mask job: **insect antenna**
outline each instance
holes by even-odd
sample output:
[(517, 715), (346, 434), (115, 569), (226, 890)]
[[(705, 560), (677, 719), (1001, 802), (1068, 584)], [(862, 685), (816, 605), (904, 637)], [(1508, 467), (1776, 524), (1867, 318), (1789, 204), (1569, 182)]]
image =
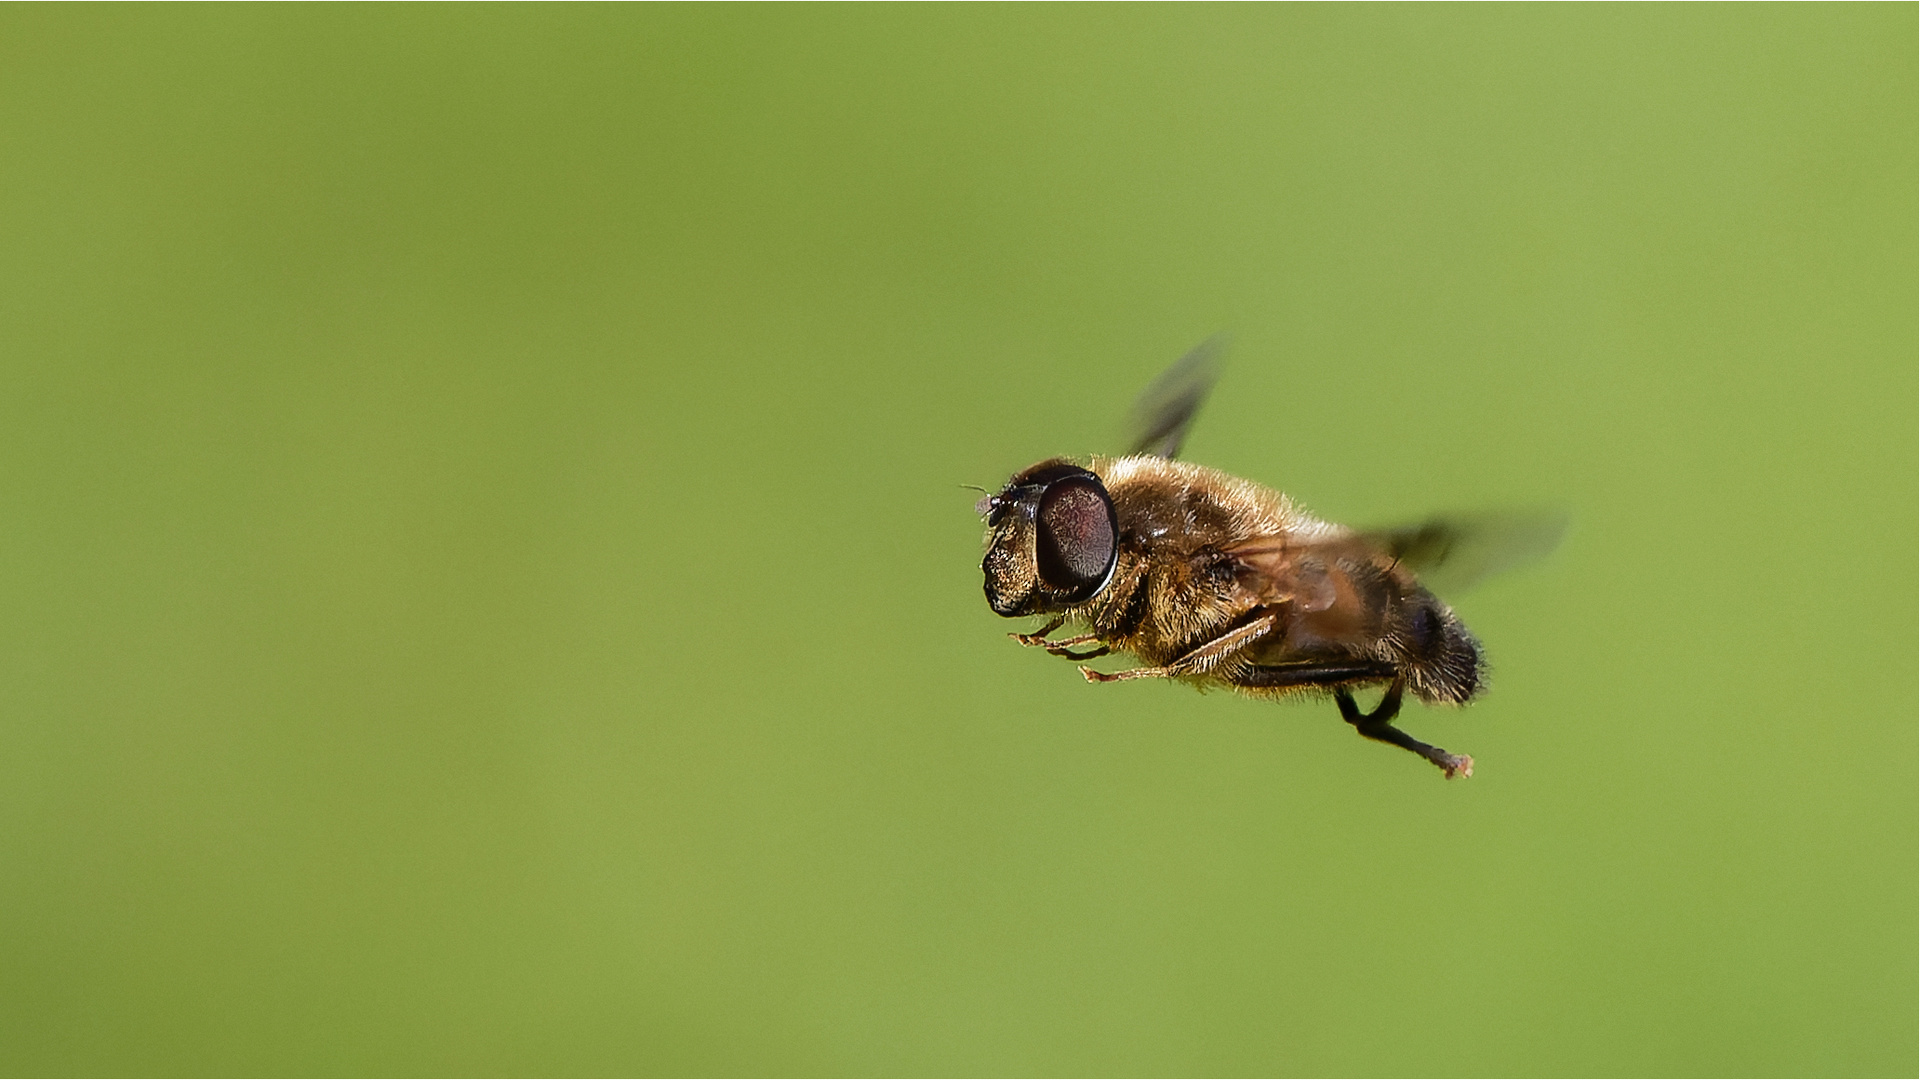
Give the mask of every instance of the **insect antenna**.
[(962, 488), (981, 492), (984, 497), (974, 503), (974, 509), (977, 514), (986, 515), (990, 513), (998, 502), (996, 494), (988, 489), (977, 485), (963, 483), (957, 486)]

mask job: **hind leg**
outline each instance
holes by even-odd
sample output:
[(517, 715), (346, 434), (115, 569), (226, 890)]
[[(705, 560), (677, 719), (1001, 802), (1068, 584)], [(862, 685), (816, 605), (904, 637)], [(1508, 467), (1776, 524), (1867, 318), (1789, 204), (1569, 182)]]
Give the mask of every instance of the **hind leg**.
[(1343, 719), (1355, 728), (1362, 736), (1394, 745), (1420, 755), (1441, 769), (1447, 778), (1472, 775), (1473, 758), (1466, 755), (1456, 755), (1416, 739), (1391, 724), (1400, 709), (1403, 690), (1403, 680), (1396, 678), (1374, 710), (1369, 713), (1361, 713), (1349, 690), (1343, 687), (1335, 691), (1335, 698)]

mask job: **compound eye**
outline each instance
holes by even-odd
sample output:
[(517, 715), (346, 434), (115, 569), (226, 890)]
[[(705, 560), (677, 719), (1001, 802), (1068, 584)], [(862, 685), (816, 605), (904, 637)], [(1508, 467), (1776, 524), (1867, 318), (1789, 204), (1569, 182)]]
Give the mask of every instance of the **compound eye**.
[(1067, 593), (1066, 599), (1076, 602), (1090, 597), (1104, 586), (1117, 558), (1116, 520), (1108, 494), (1097, 478), (1087, 475), (1061, 479), (1048, 486), (1041, 499), (1037, 515), (1036, 557), (1040, 577), (1048, 586)]

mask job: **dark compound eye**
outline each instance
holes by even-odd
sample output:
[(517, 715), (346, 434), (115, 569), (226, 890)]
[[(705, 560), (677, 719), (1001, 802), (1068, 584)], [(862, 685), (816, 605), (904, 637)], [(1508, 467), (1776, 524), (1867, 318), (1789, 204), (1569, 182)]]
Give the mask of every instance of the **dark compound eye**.
[(1097, 478), (1088, 474), (1059, 480), (1048, 486), (1041, 498), (1037, 516), (1036, 557), (1040, 577), (1048, 586), (1068, 593), (1066, 599), (1075, 602), (1089, 598), (1104, 585), (1117, 557), (1115, 516), (1108, 495)]

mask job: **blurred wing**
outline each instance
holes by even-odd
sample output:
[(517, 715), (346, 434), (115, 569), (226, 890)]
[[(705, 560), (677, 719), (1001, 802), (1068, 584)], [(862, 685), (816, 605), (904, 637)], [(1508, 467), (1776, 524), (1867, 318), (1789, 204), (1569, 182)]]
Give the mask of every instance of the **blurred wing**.
[(1299, 611), (1322, 612), (1335, 604), (1341, 594), (1335, 577), (1344, 579), (1346, 573), (1337, 566), (1344, 545), (1364, 559), (1370, 552), (1350, 539), (1330, 543), (1290, 544), (1280, 537), (1259, 537), (1224, 548), (1234, 560), (1239, 584), (1263, 604), (1292, 603)]
[(1131, 424), (1134, 435), (1128, 453), (1151, 455), (1171, 459), (1177, 455), (1199, 410), (1218, 375), (1219, 359), (1228, 343), (1224, 335), (1215, 335), (1194, 348), (1175, 363), (1144, 391), (1135, 404)]
[(1569, 519), (1563, 511), (1539, 510), (1439, 517), (1417, 525), (1360, 533), (1361, 539), (1416, 572), (1425, 586), (1436, 592), (1458, 592), (1492, 576), (1545, 557), (1555, 549), (1567, 530)]

